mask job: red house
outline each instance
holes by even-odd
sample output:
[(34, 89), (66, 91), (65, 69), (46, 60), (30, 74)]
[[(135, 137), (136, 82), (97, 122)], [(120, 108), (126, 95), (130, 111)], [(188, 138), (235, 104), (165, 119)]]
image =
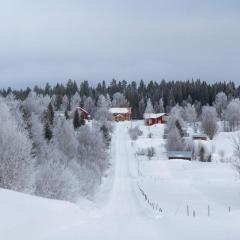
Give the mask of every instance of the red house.
[(83, 114), (83, 117), (86, 121), (88, 119), (90, 115), (89, 114), (86, 110), (80, 107), (75, 108), (79, 111), (78, 112)]
[(110, 108), (109, 111), (112, 116), (112, 119), (115, 121), (120, 121), (131, 120), (131, 117), (132, 113), (131, 108)]
[(167, 121), (167, 116), (169, 116), (165, 113), (145, 113), (144, 115), (144, 119), (145, 125), (150, 126), (156, 124), (165, 124)]

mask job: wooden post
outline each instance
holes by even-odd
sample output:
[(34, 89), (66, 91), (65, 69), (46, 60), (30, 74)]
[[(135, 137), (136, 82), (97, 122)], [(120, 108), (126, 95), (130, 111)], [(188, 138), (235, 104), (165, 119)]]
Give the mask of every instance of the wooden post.
[(208, 218), (210, 215), (210, 206), (208, 204)]
[(193, 217), (197, 216), (196, 215), (196, 213), (194, 209), (193, 211)]
[(231, 212), (231, 208), (230, 205), (228, 209), (229, 211), (230, 212)]
[(189, 205), (187, 205), (187, 216), (189, 216)]

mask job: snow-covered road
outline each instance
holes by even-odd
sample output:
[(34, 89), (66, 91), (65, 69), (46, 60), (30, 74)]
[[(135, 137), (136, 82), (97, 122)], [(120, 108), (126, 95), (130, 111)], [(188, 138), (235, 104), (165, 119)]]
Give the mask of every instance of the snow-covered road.
[(136, 174), (136, 170), (134, 167), (135, 162), (133, 154), (130, 150), (130, 141), (128, 138), (128, 124), (124, 123), (118, 123), (113, 136), (112, 147), (112, 157), (114, 160), (115, 170), (113, 180), (112, 190), (109, 194), (109, 198), (106, 202), (103, 208), (95, 211), (94, 218), (90, 218), (85, 222), (68, 229), (64, 229), (64, 231), (56, 233), (56, 235), (51, 235), (51, 239), (110, 239), (146, 239), (159, 240), (163, 234), (158, 227), (154, 218), (149, 215), (141, 205), (136, 195), (138, 194)]

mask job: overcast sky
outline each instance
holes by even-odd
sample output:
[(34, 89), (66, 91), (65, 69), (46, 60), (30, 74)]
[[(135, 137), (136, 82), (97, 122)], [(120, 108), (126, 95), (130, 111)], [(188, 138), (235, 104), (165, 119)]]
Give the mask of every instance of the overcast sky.
[(24, 87), (28, 85), (63, 82), (70, 78), (77, 81), (88, 80), (93, 84), (102, 80), (110, 81), (112, 78), (130, 80), (154, 80), (158, 81), (164, 78), (168, 80), (184, 80), (194, 78), (200, 78), (209, 82), (224, 80), (232, 80), (240, 85), (240, 0), (234, 0), (140, 0), (41, 0), (37, 1), (29, 0), (0, 0), (0, 88), (8, 86), (17, 87)]

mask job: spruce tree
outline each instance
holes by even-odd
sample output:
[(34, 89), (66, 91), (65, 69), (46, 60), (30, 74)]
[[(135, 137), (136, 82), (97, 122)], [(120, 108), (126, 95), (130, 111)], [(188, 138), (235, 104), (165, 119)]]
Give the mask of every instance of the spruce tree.
[(102, 132), (104, 139), (104, 141), (107, 147), (109, 147), (111, 140), (111, 136), (110, 136), (108, 128), (104, 125), (102, 125), (100, 129)]
[(73, 124), (74, 128), (77, 129), (81, 126), (80, 118), (78, 110), (76, 109), (74, 113)]
[(54, 115), (54, 111), (51, 103), (49, 103), (48, 108), (48, 118), (50, 125), (53, 125)]
[(67, 120), (69, 119), (69, 115), (67, 110), (65, 110), (64, 115)]
[(49, 142), (51, 140), (53, 135), (52, 132), (52, 131), (48, 122), (47, 120), (44, 127), (44, 134), (45, 140), (46, 138)]

